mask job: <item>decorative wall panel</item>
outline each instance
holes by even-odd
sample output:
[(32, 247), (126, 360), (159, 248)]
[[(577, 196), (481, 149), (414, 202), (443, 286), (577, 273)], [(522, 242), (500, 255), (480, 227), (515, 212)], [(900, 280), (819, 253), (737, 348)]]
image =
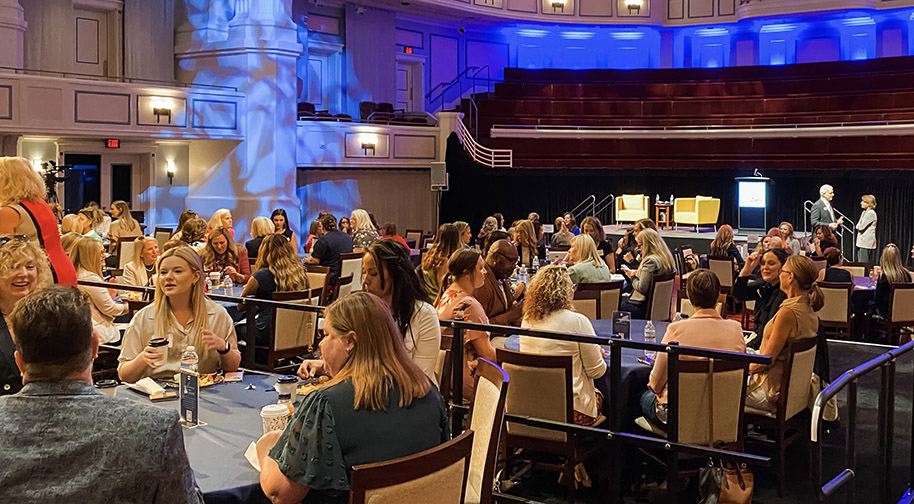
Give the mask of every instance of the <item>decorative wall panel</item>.
[(91, 123), (129, 125), (131, 121), (130, 106), (130, 95), (125, 93), (90, 92), (84, 91), (76, 91), (74, 96), (75, 102), (75, 111), (74, 122), (79, 123)]

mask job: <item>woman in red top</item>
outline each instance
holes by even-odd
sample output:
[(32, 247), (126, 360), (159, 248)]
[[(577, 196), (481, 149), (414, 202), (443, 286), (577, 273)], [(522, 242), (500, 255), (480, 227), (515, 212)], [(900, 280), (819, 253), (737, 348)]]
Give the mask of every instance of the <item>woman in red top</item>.
[(15, 235), (22, 235), (45, 250), (51, 265), (54, 282), (60, 284), (76, 285), (76, 276), (75, 269), (61, 246), (59, 230), (56, 217), (44, 199), (46, 195), (46, 188), (41, 177), (26, 159), (21, 157), (0, 157), (0, 236)]

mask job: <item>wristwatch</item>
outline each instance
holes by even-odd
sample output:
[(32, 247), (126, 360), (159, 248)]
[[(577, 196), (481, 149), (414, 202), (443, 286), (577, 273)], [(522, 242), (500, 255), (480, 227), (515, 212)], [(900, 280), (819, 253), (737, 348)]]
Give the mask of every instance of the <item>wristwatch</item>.
[(221, 355), (227, 354), (231, 349), (230, 343), (227, 341), (226, 340), (224, 350), (217, 350), (217, 353)]

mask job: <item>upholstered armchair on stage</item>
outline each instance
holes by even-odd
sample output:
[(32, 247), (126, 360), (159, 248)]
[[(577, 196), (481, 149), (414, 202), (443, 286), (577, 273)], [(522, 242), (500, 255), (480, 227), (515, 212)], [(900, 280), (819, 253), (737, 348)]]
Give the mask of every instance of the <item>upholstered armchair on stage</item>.
[(681, 224), (694, 225), (697, 231), (698, 226), (707, 224), (713, 225), (715, 230), (719, 216), (720, 206), (720, 199), (704, 196), (697, 196), (693, 198), (676, 198), (674, 202), (674, 219), (677, 227)]
[(644, 218), (648, 218), (650, 201), (649, 196), (638, 194), (625, 194), (615, 199), (615, 219), (617, 223), (624, 222), (635, 222)]

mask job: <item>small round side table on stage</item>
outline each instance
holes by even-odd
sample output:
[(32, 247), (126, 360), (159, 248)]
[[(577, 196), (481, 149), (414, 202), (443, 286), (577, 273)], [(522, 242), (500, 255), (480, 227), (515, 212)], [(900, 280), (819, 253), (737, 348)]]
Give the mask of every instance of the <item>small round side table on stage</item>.
[(656, 202), (654, 205), (655, 207), (655, 222), (659, 229), (669, 230), (672, 222), (672, 212), (673, 204), (671, 203)]

